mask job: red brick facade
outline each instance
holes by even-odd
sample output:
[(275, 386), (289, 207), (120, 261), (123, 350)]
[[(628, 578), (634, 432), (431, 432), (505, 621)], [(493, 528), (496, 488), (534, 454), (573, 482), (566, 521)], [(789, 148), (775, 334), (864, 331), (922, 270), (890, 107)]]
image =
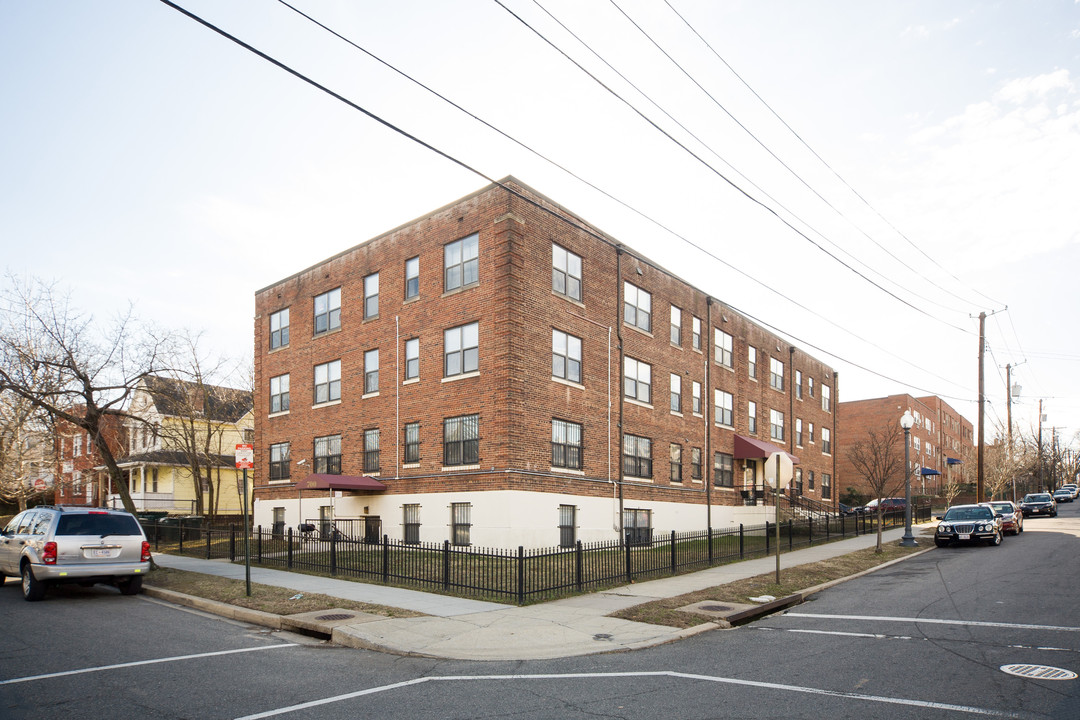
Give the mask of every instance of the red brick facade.
[[(55, 433), (56, 453), (58, 464), (53, 492), (55, 504), (100, 506), (102, 502), (102, 484), (108, 484), (108, 473), (103, 467), (104, 462), (99, 454), (92, 438), (82, 429), (62, 420), (57, 420)], [(116, 458), (124, 454), (125, 436), (118, 418), (114, 416), (106, 416), (102, 421), (105, 439)], [(110, 492), (107, 486), (105, 492)]]
[[(704, 529), (707, 497), (711, 498), (713, 526), (723, 525), (724, 508), (742, 508), (743, 461), (735, 459), (731, 487), (718, 487), (713, 468), (714, 453), (732, 454), (735, 433), (775, 444), (801, 459), (802, 495), (832, 504), (837, 496), (833, 455), (824, 448), (825, 430), (836, 441), (835, 413), (824, 407), (823, 386), (834, 404), (839, 395), (835, 372), (702, 291), (691, 286), (515, 180), (504, 180), (513, 192), (494, 184), (256, 293), (255, 343), (256, 523), (269, 524), (269, 510), (300, 497), (292, 484), (312, 471), (315, 437), (341, 434), (341, 475), (378, 477), (387, 491), (341, 501), (356, 514), (380, 514), (384, 530), (394, 538), (401, 506), (435, 493), (451, 502), (484, 492), (524, 492), (532, 504), (544, 495), (612, 501), (621, 493), (625, 508), (668, 507), (654, 518), (657, 530)], [(444, 420), (468, 415), (479, 416), (478, 463), (444, 466)], [(478, 324), (478, 370), (444, 378), (444, 331), (472, 323)], [(447, 291), (444, 276), (444, 246), (477, 233), (477, 281)], [(553, 420), (581, 425), (581, 470), (553, 466)], [(581, 381), (552, 377), (553, 331), (581, 340)], [(553, 254), (560, 248), (582, 259), (580, 300), (553, 288)], [(652, 477), (624, 476), (622, 472), (623, 433), (651, 440)], [(315, 366), (340, 360), (340, 403), (314, 403)], [(340, 288), (340, 329), (314, 334), (314, 297)], [(650, 367), (651, 397), (642, 402), (624, 397), (624, 356)], [(650, 295), (651, 323), (647, 332), (624, 321), (625, 282)], [(289, 443), (288, 477), (269, 480), (271, 445)], [(289, 377), (289, 411), (271, 413), (271, 378)], [(410, 423), (420, 424), (419, 462), (404, 463), (403, 430)], [(364, 470), (364, 431), (379, 430), (379, 470)], [(271, 349), (271, 315), (288, 308), (288, 343)], [(714, 423), (714, 390), (732, 393), (732, 422)], [(365, 393), (365, 352), (378, 349), (378, 391)], [(365, 277), (378, 273), (378, 314), (365, 318)], [(419, 338), (419, 378), (405, 380), (407, 340)], [(406, 261), (419, 258), (419, 295), (406, 300)], [(716, 357), (714, 329), (732, 336), (729, 368)], [(471, 519), (475, 529), (517, 521), (481, 516), (478, 505)], [(670, 445), (682, 447), (681, 479), (672, 480)], [(770, 438), (770, 411), (783, 413), (783, 440)], [(770, 359), (784, 363), (780, 390), (770, 386)], [(671, 375), (681, 377), (680, 411), (671, 409)], [(681, 333), (672, 339), (671, 306), (681, 311)], [(701, 478), (692, 477), (692, 449), (701, 449)], [(701, 413), (692, 412), (693, 382), (701, 384)], [(597, 538), (619, 523), (591, 521)], [(756, 402), (757, 432), (749, 430), (748, 403)], [(693, 348), (694, 318), (701, 321), (701, 349)], [(749, 377), (749, 347), (757, 351), (756, 377)], [(697, 506), (693, 521), (670, 507)], [(803, 444), (795, 443), (796, 418), (803, 422)], [(801, 398), (794, 388), (797, 369), (803, 384)]]

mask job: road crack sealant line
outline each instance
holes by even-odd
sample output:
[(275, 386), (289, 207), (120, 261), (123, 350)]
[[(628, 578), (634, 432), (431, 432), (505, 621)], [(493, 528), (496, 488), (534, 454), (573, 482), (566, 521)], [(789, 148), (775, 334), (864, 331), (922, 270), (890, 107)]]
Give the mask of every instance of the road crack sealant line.
[(1080, 632), (1080, 627), (981, 621), (973, 621), (933, 618), (852, 615), (802, 613), (790, 611), (784, 614), (787, 617), (840, 620), (854, 620), (880, 622), (903, 622), (921, 624), (935, 624), (1010, 629), (1059, 631), (1060, 632)]
[(733, 678), (729, 678), (671, 671), (644, 671), (638, 672), (543, 674), (480, 675), (474, 676), (430, 676), (352, 692), (240, 717), (235, 720), (259, 720), (375, 694), (433, 682), (552, 680), (583, 679), (607, 679), (649, 677), (665, 677), (794, 692), (847, 699), (979, 715), (985, 717), (1021, 718), (1026, 716), (1018, 713), (961, 705), (831, 690)]

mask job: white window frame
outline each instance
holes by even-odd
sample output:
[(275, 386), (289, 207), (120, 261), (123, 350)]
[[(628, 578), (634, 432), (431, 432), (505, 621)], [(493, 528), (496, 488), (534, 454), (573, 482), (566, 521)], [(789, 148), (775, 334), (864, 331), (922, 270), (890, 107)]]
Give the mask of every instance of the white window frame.
[(624, 360), (624, 372), (623, 393), (625, 397), (647, 404), (651, 404), (651, 365), (625, 355)]
[(624, 281), (624, 323), (648, 333), (651, 333), (651, 293), (634, 285), (628, 281)]

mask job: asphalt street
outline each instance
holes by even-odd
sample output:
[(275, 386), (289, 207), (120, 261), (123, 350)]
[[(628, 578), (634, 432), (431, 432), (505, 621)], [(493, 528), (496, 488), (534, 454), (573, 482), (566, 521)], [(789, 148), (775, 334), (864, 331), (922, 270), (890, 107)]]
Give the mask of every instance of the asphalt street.
[(404, 657), (332, 646), (309, 638), (255, 628), (142, 597), (123, 597), (110, 588), (64, 588), (38, 603), (24, 603), (13, 580), (0, 589), (0, 718), (469, 718), (511, 716), (523, 718), (954, 718), (963, 717), (1080, 718), (1080, 680), (1022, 677), (1001, 669), (1013, 665), (1080, 672), (1080, 625), (1075, 618), (1080, 586), (1080, 503), (1063, 505), (1058, 519), (1029, 519), (1024, 535), (1007, 538), (1000, 547), (954, 547), (930, 552), (818, 594), (810, 602), (733, 630), (718, 630), (647, 650), (544, 661), (483, 663)]

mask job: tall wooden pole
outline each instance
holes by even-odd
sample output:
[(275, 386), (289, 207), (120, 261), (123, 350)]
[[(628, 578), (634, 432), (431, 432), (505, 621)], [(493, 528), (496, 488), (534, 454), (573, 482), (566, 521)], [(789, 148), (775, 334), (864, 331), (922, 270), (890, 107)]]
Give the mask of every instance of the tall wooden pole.
[(984, 407), (985, 403), (984, 380), (985, 334), (985, 326), (986, 312), (981, 312), (979, 316), (979, 354), (978, 377), (978, 436), (977, 459), (977, 503), (985, 502), (984, 489)]

